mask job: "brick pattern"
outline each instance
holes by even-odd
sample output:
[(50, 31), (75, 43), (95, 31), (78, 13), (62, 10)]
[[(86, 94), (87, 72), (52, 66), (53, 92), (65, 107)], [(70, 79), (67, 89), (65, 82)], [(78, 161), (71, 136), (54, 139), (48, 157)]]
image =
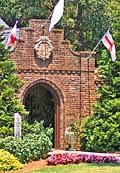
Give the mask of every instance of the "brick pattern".
[[(24, 85), (21, 89), (18, 95), (24, 102), (25, 96), (27, 91), (28, 92), (31, 86), (35, 85), (37, 83), (44, 83), (45, 85), (51, 92), (56, 101), (55, 130), (55, 148), (65, 148), (65, 138), (64, 134), (65, 130), (71, 123), (79, 118), (83, 119), (90, 114), (92, 111), (91, 105), (96, 101), (95, 86), (94, 77), (95, 65), (94, 58), (90, 58), (88, 61), (86, 58), (90, 53), (89, 51), (85, 51), (75, 52), (70, 49), (70, 43), (64, 40), (64, 30), (60, 29), (54, 29), (49, 33), (48, 31), (49, 21), (32, 19), (29, 23), (29, 27), (20, 29), (20, 37), (17, 41), (16, 48), (15, 52), (12, 53), (10, 58), (16, 64), (18, 72), (19, 77), (24, 80)], [(42, 35), (48, 36), (48, 37), (52, 42), (53, 49), (51, 61), (47, 62), (43, 61), (42, 63), (38, 64), (35, 59), (34, 53), (34, 49), (35, 43)], [(42, 25), (46, 22), (44, 30), (42, 29)]]

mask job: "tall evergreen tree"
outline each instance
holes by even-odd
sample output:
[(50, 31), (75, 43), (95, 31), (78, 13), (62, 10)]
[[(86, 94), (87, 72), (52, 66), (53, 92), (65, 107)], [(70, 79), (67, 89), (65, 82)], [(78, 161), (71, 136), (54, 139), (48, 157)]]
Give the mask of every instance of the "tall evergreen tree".
[(22, 82), (18, 77), (17, 74), (16, 67), (12, 62), (8, 60), (9, 54), (9, 50), (5, 48), (3, 44), (3, 40), (1, 36), (0, 37), (0, 137), (4, 137), (9, 135), (13, 135), (14, 123), (14, 113), (18, 112), (22, 115), (23, 123), (25, 120), (26, 115), (27, 117), (27, 112), (21, 102), (16, 96), (16, 94), (19, 90), (23, 83)]
[(111, 58), (108, 51), (104, 50), (103, 52), (102, 50), (102, 56), (98, 63), (99, 63), (98, 73), (99, 71), (101, 78), (102, 82), (105, 84), (98, 89), (98, 93), (100, 94), (100, 97), (94, 107), (94, 115), (93, 115), (84, 122), (83, 126), (82, 147), (84, 150), (102, 152), (120, 150), (120, 11), (119, 2), (115, 1), (117, 2), (115, 4), (111, 4), (113, 8), (111, 12), (112, 13), (114, 17), (111, 30), (113, 37), (114, 38), (117, 52), (117, 58), (115, 62), (112, 62)]

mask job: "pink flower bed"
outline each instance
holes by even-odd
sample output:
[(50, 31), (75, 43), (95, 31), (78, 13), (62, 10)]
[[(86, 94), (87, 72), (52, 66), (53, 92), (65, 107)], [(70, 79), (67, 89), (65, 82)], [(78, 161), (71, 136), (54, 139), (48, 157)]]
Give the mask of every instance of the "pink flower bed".
[(75, 163), (75, 164), (83, 162), (88, 163), (117, 163), (118, 161), (118, 159), (116, 157), (112, 156), (106, 156), (91, 154), (87, 155), (89, 154), (78, 154), (74, 153), (76, 154), (62, 153), (64, 154), (54, 154), (49, 157), (48, 157), (47, 161), (49, 165), (65, 164)]

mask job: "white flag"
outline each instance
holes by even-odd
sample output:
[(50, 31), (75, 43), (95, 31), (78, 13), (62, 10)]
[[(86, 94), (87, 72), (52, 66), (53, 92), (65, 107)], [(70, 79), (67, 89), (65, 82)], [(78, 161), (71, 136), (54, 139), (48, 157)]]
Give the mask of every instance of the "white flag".
[(12, 30), (11, 29), (11, 33), (9, 35), (8, 40), (6, 44), (7, 46), (12, 45), (13, 45), (16, 40), (17, 29), (17, 25), (18, 21), (17, 20)]
[(64, 8), (64, 0), (59, 0), (59, 1), (55, 7), (53, 11), (53, 13), (51, 18), (51, 22), (49, 28), (49, 33), (53, 27), (57, 22), (58, 24), (58, 22), (61, 18), (63, 14)]
[(102, 39), (102, 41), (105, 47), (109, 50), (111, 55), (112, 61), (115, 61), (116, 59), (116, 50), (114, 42), (110, 33), (109, 30), (105, 33), (105, 34)]

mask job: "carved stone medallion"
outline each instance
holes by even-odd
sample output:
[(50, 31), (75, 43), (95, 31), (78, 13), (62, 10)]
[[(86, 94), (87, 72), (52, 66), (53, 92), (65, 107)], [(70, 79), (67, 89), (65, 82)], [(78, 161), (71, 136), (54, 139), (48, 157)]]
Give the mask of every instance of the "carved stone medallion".
[(35, 48), (35, 56), (40, 59), (45, 60), (50, 58), (52, 54), (53, 47), (51, 43), (51, 39), (50, 41), (49, 38), (46, 36), (42, 36), (36, 41), (35, 45), (34, 50)]

